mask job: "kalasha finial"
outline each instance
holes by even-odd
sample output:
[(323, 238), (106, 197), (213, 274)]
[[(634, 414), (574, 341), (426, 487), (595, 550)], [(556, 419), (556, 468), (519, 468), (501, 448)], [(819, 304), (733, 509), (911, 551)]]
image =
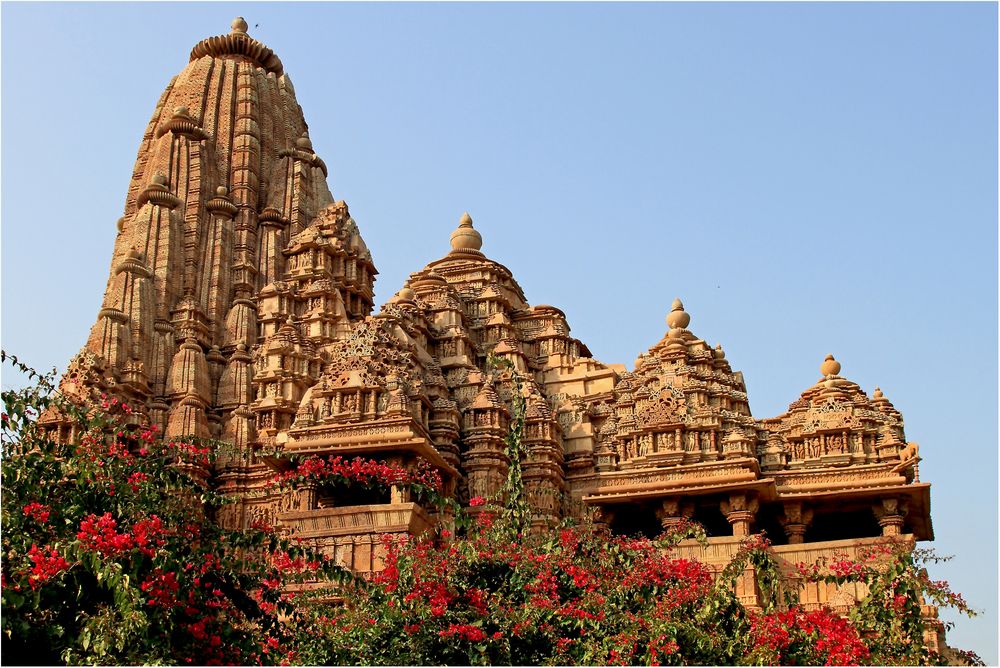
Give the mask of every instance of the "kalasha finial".
[(243, 17), (238, 16), (233, 20), (231, 24), (232, 32), (237, 33), (247, 33), (248, 29), (248, 24)]
[(227, 197), (228, 195), (228, 189), (224, 186), (219, 186), (216, 188), (216, 192), (217, 196), (222, 197)]
[(686, 329), (690, 322), (690, 315), (684, 311), (683, 302), (678, 298), (673, 301), (671, 310), (666, 319), (668, 326), (672, 329)]
[(161, 173), (155, 173), (151, 179), (152, 183), (161, 186), (166, 186), (167, 182), (166, 176)]
[(482, 238), (479, 232), (474, 229), (472, 219), (468, 212), (465, 212), (460, 219), (459, 226), (451, 235), (450, 240), (452, 249), (456, 251), (465, 250), (472, 250), (479, 251), (482, 246)]
[(313, 148), (311, 140), (309, 137), (307, 132), (304, 132), (296, 141), (296, 147), (300, 149), (305, 150), (312, 151)]
[(828, 354), (825, 359), (820, 368), (822, 375), (827, 376), (836, 375), (840, 373), (841, 368), (841, 364), (836, 360), (832, 354)]
[(174, 108), (174, 116), (189, 116), (189, 110), (187, 106), (182, 105)]
[(876, 386), (874, 390), (873, 397), (873, 399), (878, 400), (884, 399), (884, 395), (880, 388)]

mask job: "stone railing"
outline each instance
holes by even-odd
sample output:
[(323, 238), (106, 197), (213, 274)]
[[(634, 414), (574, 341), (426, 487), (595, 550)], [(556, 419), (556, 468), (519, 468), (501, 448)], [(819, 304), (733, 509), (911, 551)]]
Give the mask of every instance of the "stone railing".
[[(831, 583), (802, 582), (796, 567), (801, 563), (811, 565), (823, 559), (829, 562), (845, 559), (856, 560), (870, 547), (884, 542), (885, 538), (866, 538), (773, 546), (771, 550), (785, 575), (787, 584), (791, 589), (798, 590), (800, 603), (808, 610), (826, 606), (842, 614), (868, 594), (864, 585), (848, 583), (841, 586)], [(735, 537), (714, 537), (709, 539), (706, 547), (692, 540), (682, 542), (675, 550), (679, 557), (698, 560), (712, 568), (715, 572), (720, 572), (728, 565), (739, 550), (740, 539)], [(748, 568), (736, 582), (736, 594), (744, 605), (759, 607), (760, 600), (753, 568)], [(912, 536), (906, 535), (899, 538), (911, 547), (914, 543)]]
[(304, 539), (325, 554), (329, 555), (340, 564), (358, 573), (382, 570), (384, 555), (383, 536), (418, 535), (431, 525), (431, 520), (427, 513), (419, 504), (408, 502), (385, 504), (341, 507), (282, 513), (278, 518), (282, 524), (290, 528), (293, 534)]

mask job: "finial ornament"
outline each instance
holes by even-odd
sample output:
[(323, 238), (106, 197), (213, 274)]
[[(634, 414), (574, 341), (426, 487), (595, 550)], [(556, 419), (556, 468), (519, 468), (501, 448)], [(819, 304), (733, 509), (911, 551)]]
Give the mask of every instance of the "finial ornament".
[(300, 149), (305, 150), (312, 151), (313, 148), (311, 140), (309, 137), (307, 132), (304, 132), (296, 141), (296, 147)]
[(167, 182), (167, 177), (160, 173), (155, 173), (152, 178), (152, 183), (158, 185), (162, 186), (166, 186)]
[(397, 294), (400, 301), (413, 301), (415, 298), (415, 292), (410, 288), (405, 286), (401, 288)]
[(479, 232), (474, 229), (472, 219), (468, 212), (465, 212), (460, 219), (459, 226), (451, 235), (450, 240), (453, 251), (470, 250), (479, 251), (482, 246), (482, 238)]
[(678, 298), (673, 301), (671, 311), (668, 315), (666, 321), (670, 329), (684, 329), (690, 324), (690, 315), (684, 311), (683, 302)]
[(222, 197), (226, 197), (228, 194), (228, 189), (224, 186), (221, 186), (217, 187), (216, 192), (217, 196)]
[(884, 398), (884, 395), (880, 388), (876, 386), (874, 390), (873, 397), (873, 399), (879, 400)]
[(283, 74), (283, 67), (280, 60), (272, 50), (247, 34), (248, 24), (243, 17), (236, 17), (231, 24), (231, 33), (209, 37), (200, 41), (192, 50), (190, 56), (191, 62), (204, 57), (232, 59), (233, 55), (240, 59), (247, 59), (254, 65), (279, 77)]
[(820, 368), (821, 372), (824, 376), (836, 375), (840, 373), (841, 368), (841, 364), (836, 360), (832, 354), (828, 354), (825, 359)]

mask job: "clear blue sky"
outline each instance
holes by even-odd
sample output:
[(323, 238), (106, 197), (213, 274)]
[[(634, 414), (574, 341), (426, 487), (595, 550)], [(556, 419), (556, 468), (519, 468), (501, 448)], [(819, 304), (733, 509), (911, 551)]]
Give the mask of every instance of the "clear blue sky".
[(61, 367), (81, 348), (100, 307), (115, 231), (141, 134), (167, 81), (185, 66), (191, 46), (206, 36), (227, 32), (233, 15), (245, 15), (253, 35), (277, 51), (293, 81), (317, 151), (329, 166), (333, 194), (347, 200), (379, 267), (376, 301), (382, 304), (412, 272), (447, 252), (449, 234), (467, 209), (485, 238), (483, 251), (511, 268), (532, 303), (557, 304), (600, 361), (629, 364), (662, 336), (671, 299), (682, 296), (698, 336), (723, 345), (734, 368), (744, 370), (754, 416), (775, 416), (819, 377), (819, 362), (832, 351), (843, 364), (843, 374), (870, 392), (878, 384), (906, 417), (907, 437), (921, 444), (921, 478), (931, 482), (936, 549), (957, 557), (931, 575), (948, 579), (986, 614), (960, 622), (949, 639), (997, 664), (997, 8), (995, 4), (436, 4), (2, 4), (2, 345), (40, 368)]

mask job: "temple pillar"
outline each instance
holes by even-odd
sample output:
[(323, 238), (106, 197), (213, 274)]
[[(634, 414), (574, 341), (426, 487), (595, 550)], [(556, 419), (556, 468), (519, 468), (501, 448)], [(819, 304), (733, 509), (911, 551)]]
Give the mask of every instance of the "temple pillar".
[(807, 508), (801, 503), (786, 503), (784, 506), (784, 515), (779, 519), (784, 529), (789, 544), (802, 544), (804, 541), (804, 536), (813, 518), (813, 511)]
[(599, 531), (610, 531), (610, 528), (615, 518), (615, 511), (604, 507), (595, 507), (592, 512), (592, 517), (595, 528)]
[(905, 500), (896, 498), (883, 498), (880, 502), (873, 505), (873, 510), (880, 526), (882, 529), (882, 535), (886, 537), (894, 537), (902, 534), (905, 517), (908, 509)]
[(318, 485), (313, 483), (305, 483), (294, 490), (293, 507), (299, 511), (306, 510), (315, 510), (318, 506)]
[(664, 531), (671, 531), (675, 530), (687, 520), (693, 513), (693, 505), (689, 502), (684, 504), (679, 497), (670, 497), (662, 501), (660, 506), (656, 512), (658, 518)]
[(742, 493), (730, 494), (728, 501), (721, 502), (720, 507), (733, 529), (733, 537), (745, 537), (750, 535), (756, 512), (759, 506), (759, 502), (755, 497)]

